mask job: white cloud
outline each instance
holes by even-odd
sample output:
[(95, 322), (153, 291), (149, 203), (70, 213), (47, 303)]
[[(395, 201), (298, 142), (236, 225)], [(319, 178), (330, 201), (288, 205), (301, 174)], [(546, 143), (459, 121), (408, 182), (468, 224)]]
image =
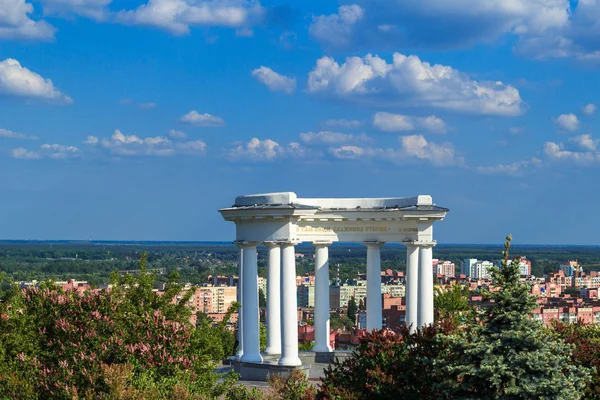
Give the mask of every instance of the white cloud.
[(40, 0), (44, 7), (44, 14), (75, 14), (94, 19), (98, 21), (104, 20), (108, 17), (109, 13), (106, 7), (113, 1), (111, 0)]
[(189, 34), (191, 26), (213, 26), (235, 28), (240, 32), (261, 22), (266, 12), (257, 0), (150, 0), (145, 4), (141, 5), (137, 9), (122, 11), (117, 14), (117, 21), (126, 24), (150, 26), (165, 30), (176, 35)]
[(141, 138), (135, 135), (126, 135), (117, 129), (111, 137), (99, 139), (94, 137), (88, 137), (87, 143), (104, 149), (113, 154), (123, 156), (172, 156), (178, 154), (196, 155), (200, 156), (205, 154), (207, 148), (206, 143), (201, 140), (181, 142), (173, 142), (169, 139), (161, 136)]
[(316, 16), (313, 16), (313, 21), (309, 28), (309, 34), (318, 41), (326, 45), (333, 47), (346, 47), (351, 44), (354, 25), (364, 18), (364, 9), (357, 5), (344, 5), (339, 7), (337, 14)]
[(261, 140), (257, 138), (252, 138), (248, 143), (239, 145), (235, 147), (228, 153), (227, 158), (233, 161), (246, 159), (254, 161), (271, 161), (282, 155), (285, 151), (278, 143), (270, 139)]
[(37, 159), (41, 158), (39, 153), (30, 151), (24, 148), (20, 147), (21, 148), (16, 148), (12, 150), (12, 156), (13, 158), (22, 159)]
[(582, 110), (585, 114), (590, 115), (594, 114), (597, 108), (595, 104), (590, 103), (582, 107)]
[(381, 130), (390, 132), (399, 131), (413, 131), (415, 128), (415, 122), (413, 117), (398, 114), (394, 114), (386, 112), (377, 112), (373, 117), (373, 125), (377, 128)]
[(351, 159), (366, 158), (380, 160), (386, 160), (395, 163), (402, 163), (413, 162), (417, 160), (425, 161), (439, 167), (446, 166), (460, 166), (464, 165), (464, 159), (457, 154), (452, 144), (448, 142), (442, 143), (429, 142), (422, 135), (412, 135), (408, 136), (401, 136), (399, 139), (400, 144), (399, 148), (384, 148), (362, 147), (349, 145), (331, 148), (330, 152), (335, 158), (344, 159)]
[(550, 160), (557, 161), (571, 161), (580, 164), (588, 164), (598, 160), (600, 160), (600, 155), (595, 151), (584, 151), (582, 152), (567, 150), (563, 143), (545, 142), (543, 149), (544, 153)]
[(396, 114), (385, 112), (376, 112), (373, 117), (373, 126), (383, 131), (392, 132), (403, 132), (413, 131), (418, 127), (433, 133), (437, 133), (442, 134), (447, 132), (447, 125), (443, 120), (434, 115), (426, 117), (415, 117), (406, 115)]
[(358, 135), (346, 134), (337, 132), (327, 131), (321, 131), (319, 132), (312, 132), (300, 133), (299, 137), (302, 142), (308, 145), (323, 144), (336, 144), (355, 143), (368, 142), (371, 140), (368, 136), (364, 134)]
[(178, 140), (179, 139), (186, 139), (187, 136), (183, 131), (179, 130), (171, 129), (168, 131), (168, 135), (170, 138)]
[(305, 158), (309, 157), (313, 154), (297, 142), (292, 142), (286, 145), (281, 145), (277, 142), (270, 139), (261, 140), (257, 138), (253, 138), (247, 143), (243, 143), (237, 144), (229, 151), (224, 156), (231, 161), (263, 161), (270, 162), (288, 157), (295, 158)]
[(196, 110), (192, 110), (180, 118), (180, 122), (197, 126), (208, 127), (216, 127), (225, 125), (224, 120), (220, 117), (214, 116), (208, 113), (200, 114)]
[(315, 69), (309, 73), (308, 92), (326, 95), (348, 101), (375, 106), (412, 106), (431, 107), (476, 114), (507, 116), (515, 116), (523, 113), (522, 102), (519, 92), (516, 88), (499, 82), (471, 80), (467, 75), (447, 66), (437, 64), (433, 65), (422, 61), (416, 56), (407, 56), (394, 52), (392, 64), (388, 64), (386, 60), (370, 54), (364, 57), (348, 57), (341, 66), (332, 57), (323, 57), (317, 61)]
[(17, 60), (10, 58), (0, 62), (0, 95), (12, 96), (33, 99), (40, 99), (60, 103), (64, 103), (68, 104), (72, 103), (71, 98), (65, 95), (55, 88), (50, 79), (45, 79), (38, 74), (22, 66)]
[(333, 128), (339, 128), (352, 129), (360, 127), (362, 124), (362, 122), (357, 120), (339, 119), (331, 119), (321, 122), (322, 127)]
[(562, 114), (553, 121), (560, 127), (568, 131), (573, 132), (580, 128), (580, 122), (577, 116), (571, 113), (572, 114)]
[(296, 86), (296, 79), (294, 78), (287, 77), (278, 73), (267, 67), (263, 66), (252, 71), (252, 76), (265, 85), (272, 91), (280, 91), (288, 94), (292, 94), (295, 90)]
[(35, 136), (31, 136), (0, 128), (0, 138), (17, 139), (34, 140), (39, 139)]
[(361, 147), (352, 145), (346, 145), (330, 149), (330, 153), (337, 159), (356, 159), (360, 157), (364, 154), (373, 151), (370, 149), (365, 149)]
[(34, 10), (33, 5), (23, 0), (2, 0), (0, 3), (0, 40), (6, 39), (29, 40), (49, 40), (53, 38), (56, 29), (45, 21), (34, 21), (29, 16)]
[(442, 134), (447, 133), (448, 129), (446, 123), (440, 118), (434, 115), (432, 115), (423, 118), (419, 118), (419, 122), (422, 128), (430, 132), (435, 133)]
[(594, 138), (589, 134), (584, 134), (570, 138), (569, 137), (569, 141), (575, 144), (582, 149), (590, 151), (596, 151), (600, 140)]
[(82, 152), (76, 146), (68, 146), (56, 144), (42, 144), (39, 149), (35, 151), (31, 151), (21, 147), (12, 150), (12, 157), (20, 159), (38, 159), (42, 158), (61, 159), (77, 158), (82, 156)]
[(540, 166), (542, 162), (536, 158), (531, 158), (533, 159), (519, 161), (508, 164), (501, 164), (494, 166), (480, 166), (476, 167), (476, 171), (482, 174), (497, 175), (519, 175), (526, 171), (529, 167), (534, 166)]
[(92, 145), (96, 145), (99, 141), (98, 137), (94, 136), (87, 136), (86, 140), (84, 142), (85, 144)]
[(347, 2), (356, 4), (341, 6), (336, 14), (315, 16), (309, 30), (312, 37), (326, 47), (331, 48), (357, 49), (426, 48), (438, 49), (465, 48), (480, 43), (491, 43), (508, 35), (516, 37), (515, 51), (528, 57), (541, 58), (571, 57), (583, 60), (600, 60), (600, 26), (597, 22), (600, 18), (600, 2), (596, 0), (569, 1), (565, 0), (430, 0), (408, 1), (370, 0), (354, 0)]

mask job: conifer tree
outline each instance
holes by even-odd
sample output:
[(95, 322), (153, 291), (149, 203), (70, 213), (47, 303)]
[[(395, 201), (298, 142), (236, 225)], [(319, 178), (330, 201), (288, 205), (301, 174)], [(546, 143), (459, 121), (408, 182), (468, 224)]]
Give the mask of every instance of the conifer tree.
[(500, 290), (485, 293), (493, 306), (487, 308), (483, 307), (478, 316), (478, 321), (460, 333), (448, 336), (449, 344), (447, 357), (438, 361), (438, 365), (445, 370), (448, 377), (445, 390), (450, 398), (461, 399), (581, 399), (586, 379), (589, 379), (589, 369), (574, 366), (571, 360), (572, 347), (553, 335), (538, 322), (531, 318), (533, 310), (537, 305), (534, 297), (529, 294), (529, 287), (519, 281), (518, 259), (508, 264), (511, 239), (510, 234), (506, 240), (502, 266), (491, 271), (493, 286)]

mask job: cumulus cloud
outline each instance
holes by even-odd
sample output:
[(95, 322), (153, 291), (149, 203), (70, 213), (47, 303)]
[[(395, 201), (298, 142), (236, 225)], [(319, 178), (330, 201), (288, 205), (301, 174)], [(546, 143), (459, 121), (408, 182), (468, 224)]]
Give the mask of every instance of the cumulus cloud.
[(400, 144), (399, 148), (383, 148), (363, 147), (352, 145), (341, 146), (329, 149), (334, 158), (345, 159), (371, 158), (379, 160), (385, 160), (396, 163), (403, 163), (412, 162), (420, 160), (439, 167), (446, 166), (459, 166), (464, 165), (464, 159), (458, 155), (452, 144), (448, 142), (442, 143), (436, 143), (427, 141), (422, 135), (410, 135), (399, 137)]
[(4, 0), (0, 2), (0, 40), (8, 40), (12, 39), (25, 40), (49, 40), (53, 38), (56, 29), (45, 21), (34, 21), (29, 16), (34, 10), (33, 5), (23, 0)]
[(576, 136), (569, 139), (569, 141), (576, 144), (580, 148), (584, 150), (592, 151), (596, 151), (598, 146), (599, 140), (594, 138), (589, 134), (581, 134), (583, 135)]
[(339, 144), (368, 142), (371, 140), (366, 134), (355, 135), (329, 131), (321, 131), (319, 132), (310, 132), (300, 133), (299, 137), (302, 142), (308, 145), (313, 145), (324, 144), (328, 145)]
[(288, 157), (295, 158), (308, 158), (312, 153), (297, 142), (292, 142), (286, 145), (282, 145), (275, 141), (270, 139), (261, 140), (257, 138), (253, 138), (247, 143), (241, 143), (237, 144), (225, 154), (225, 158), (231, 161), (243, 161), (270, 162)]
[(313, 16), (313, 21), (309, 28), (309, 34), (314, 38), (326, 45), (333, 47), (348, 47), (353, 39), (354, 31), (354, 26), (364, 18), (364, 9), (357, 5), (353, 4), (351, 5), (343, 5), (338, 8), (338, 13), (330, 15)]
[(84, 143), (90, 145), (94, 145), (98, 143), (99, 141), (98, 137), (94, 136), (87, 136), (86, 141), (85, 139)]
[(17, 60), (10, 58), (0, 62), (0, 96), (5, 96), (18, 97), (30, 99), (37, 99), (59, 103), (68, 104), (72, 103), (72, 99), (62, 93), (55, 87), (50, 79), (45, 79), (38, 74), (22, 66)]
[(116, 19), (123, 24), (150, 26), (165, 30), (176, 35), (189, 34), (191, 26), (208, 26), (227, 27), (236, 29), (240, 32), (248, 32), (249, 28), (261, 22), (265, 14), (265, 10), (257, 0), (151, 0), (134, 10), (125, 10), (118, 13)]
[(595, 104), (590, 103), (582, 107), (582, 110), (585, 114), (590, 115), (594, 114), (597, 108)]
[(58, 159), (68, 159), (81, 157), (82, 153), (77, 147), (55, 144), (42, 144), (38, 150), (31, 151), (21, 147), (13, 149), (11, 153), (13, 158), (22, 159), (39, 159), (43, 158)]
[(391, 132), (406, 131), (414, 131), (417, 127), (429, 131), (429, 132), (442, 134), (447, 132), (448, 128), (445, 122), (437, 116), (433, 115), (426, 117), (417, 117), (399, 114), (395, 114), (386, 112), (376, 112), (373, 117), (373, 126), (383, 131)]
[(543, 150), (548, 159), (554, 161), (570, 161), (579, 164), (588, 164), (600, 160), (600, 155), (595, 151), (578, 151), (568, 150), (563, 143), (547, 142), (544, 145)]
[(418, 56), (407, 56), (395, 52), (391, 64), (379, 57), (369, 54), (364, 57), (348, 57), (341, 66), (332, 57), (323, 57), (317, 61), (316, 66), (309, 74), (308, 89), (310, 93), (319, 94), (347, 101), (375, 106), (417, 106), (438, 108), (460, 112), (487, 115), (514, 116), (522, 114), (523, 110), (522, 100), (517, 89), (498, 81), (476, 81), (451, 67), (437, 64), (433, 65), (420, 60)]
[(256, 78), (260, 82), (267, 86), (271, 91), (278, 91), (283, 92), (287, 94), (291, 94), (295, 91), (296, 85), (296, 79), (292, 78), (279, 74), (271, 69), (262, 65), (261, 67), (256, 69), (252, 71), (252, 76)]
[(17, 139), (32, 140), (36, 140), (39, 139), (35, 136), (31, 136), (16, 132), (0, 128), (0, 138)]
[(565, 130), (572, 132), (576, 131), (580, 126), (580, 122), (577, 116), (571, 113), (572, 114), (563, 114), (553, 120), (559, 127)]
[(321, 126), (329, 128), (339, 128), (352, 129), (359, 128), (362, 124), (362, 122), (357, 120), (339, 119), (330, 119), (325, 121), (321, 122)]
[(109, 13), (106, 7), (113, 1), (111, 0), (41, 0), (44, 7), (44, 14), (75, 14), (94, 19), (98, 21), (104, 20), (108, 17)]
[(183, 123), (190, 124), (195, 126), (208, 127), (216, 127), (225, 125), (224, 120), (220, 117), (214, 116), (208, 113), (200, 114), (196, 110), (192, 110), (186, 114), (181, 117), (179, 121)]
[(309, 32), (313, 38), (327, 48), (358, 49), (386, 49), (402, 47), (444, 49), (469, 47), (479, 43), (491, 43), (508, 34), (516, 37), (515, 51), (528, 57), (543, 58), (573, 57), (583, 60), (600, 60), (600, 25), (596, 23), (600, 17), (600, 2), (593, 0), (568, 1), (564, 0), (459, 0), (455, 1), (441, 0), (400, 1), (378, 0), (353, 0), (340, 7), (335, 14), (314, 16)]
[(88, 137), (86, 144), (98, 147), (107, 151), (112, 154), (122, 156), (171, 156), (179, 154), (195, 155), (200, 156), (206, 154), (207, 144), (201, 140), (181, 142), (181, 141), (174, 142), (167, 138), (159, 136), (142, 138), (135, 135), (126, 135), (117, 129), (111, 137), (99, 139), (96, 137)]

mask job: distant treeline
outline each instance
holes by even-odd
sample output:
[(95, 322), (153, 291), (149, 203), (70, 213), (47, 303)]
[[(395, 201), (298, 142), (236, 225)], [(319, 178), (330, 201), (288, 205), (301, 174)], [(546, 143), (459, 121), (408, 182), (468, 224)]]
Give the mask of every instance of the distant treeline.
[[(84, 242), (16, 242), (0, 242), (0, 269), (15, 281), (52, 279), (61, 280), (69, 278), (84, 280), (97, 285), (108, 282), (110, 274), (116, 270), (136, 270), (140, 253), (147, 252), (149, 268), (163, 268), (166, 272), (164, 277), (159, 277), (159, 281), (164, 281), (169, 273), (175, 271), (179, 273), (181, 281), (193, 283), (204, 283), (210, 274), (238, 274), (239, 249), (230, 243), (218, 243), (126, 242), (122, 243)], [(525, 256), (532, 261), (532, 273), (537, 276), (556, 270), (561, 263), (576, 259), (588, 270), (600, 270), (600, 246), (513, 246), (513, 254)], [(351, 279), (366, 271), (366, 248), (359, 244), (336, 244), (330, 246), (330, 278), (336, 280), (338, 272), (341, 280)], [(434, 258), (455, 262), (457, 273), (464, 258), (475, 258), (494, 262), (501, 258), (502, 246), (470, 245), (437, 245), (433, 251)], [(398, 244), (388, 244), (381, 248), (382, 268), (406, 271), (406, 248)], [(306, 256), (297, 260), (297, 274), (311, 273), (314, 269), (314, 248), (309, 244), (300, 244), (295, 251)], [(259, 275), (266, 276), (266, 249), (261, 246), (258, 251)]]

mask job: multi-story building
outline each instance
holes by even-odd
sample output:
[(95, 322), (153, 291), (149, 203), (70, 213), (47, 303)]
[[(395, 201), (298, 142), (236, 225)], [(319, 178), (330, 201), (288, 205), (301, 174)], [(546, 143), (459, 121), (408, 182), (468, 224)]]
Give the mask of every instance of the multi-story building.
[(356, 286), (344, 284), (340, 286), (330, 286), (330, 308), (343, 308), (347, 307), (349, 301), (353, 296), (357, 304), (362, 300), (364, 302), (366, 298), (367, 290), (366, 285), (356, 285)]
[(315, 285), (304, 285), (304, 284), (297, 287), (297, 297), (298, 307), (314, 307), (315, 303)]
[(259, 277), (258, 278), (258, 286), (259, 290), (262, 290), (266, 297), (267, 289), (267, 278)]
[(471, 269), (469, 277), (476, 279), (490, 279), (491, 277), (489, 271), (494, 265), (491, 261), (477, 261), (471, 265)]
[(583, 271), (577, 260), (573, 261), (570, 261), (566, 264), (561, 264), (560, 266), (560, 270), (566, 275), (564, 276), (569, 276), (569, 277), (577, 275)]
[(441, 261), (437, 259), (433, 259), (432, 262), (433, 272), (434, 276), (441, 275), (445, 277), (455, 277), (455, 264), (450, 261)]
[(461, 267), (461, 274), (463, 274), (468, 277), (473, 278), (473, 266), (479, 261), (476, 259), (465, 259), (462, 264)]
[(207, 314), (220, 313), (226, 313), (231, 304), (237, 300), (237, 288), (232, 286), (205, 286), (197, 288), (193, 296), (192, 302), (193, 300), (194, 313), (199, 311)]
[(315, 285), (315, 276), (313, 275), (307, 275), (309, 274), (302, 276), (296, 276), (296, 285), (299, 286), (304, 284), (305, 285)]
[[(531, 261), (527, 260), (526, 257), (521, 257), (519, 261), (519, 265), (520, 275), (523, 276), (531, 276)], [(503, 260), (499, 260), (498, 263), (498, 267), (501, 267)], [(512, 260), (508, 260), (507, 264), (509, 265), (512, 264)]]

